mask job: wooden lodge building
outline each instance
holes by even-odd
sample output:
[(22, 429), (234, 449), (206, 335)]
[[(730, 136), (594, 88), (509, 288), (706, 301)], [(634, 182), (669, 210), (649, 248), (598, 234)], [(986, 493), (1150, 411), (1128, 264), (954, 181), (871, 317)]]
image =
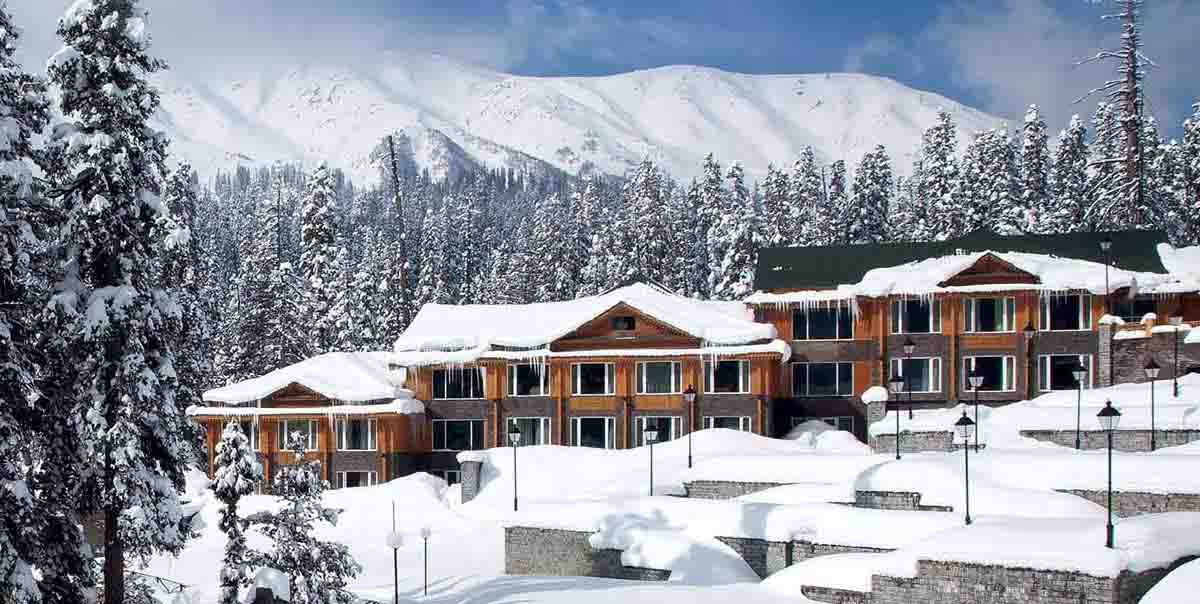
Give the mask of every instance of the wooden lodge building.
[[(1187, 338), (1187, 326), (1200, 324), (1200, 268), (1165, 242), (1162, 232), (1003, 237), (981, 232), (950, 241), (759, 250), (755, 294), (743, 302), (698, 301), (640, 282), (574, 301), (516, 305), (426, 305), (388, 352), (330, 353), (204, 394), (207, 406), (188, 411), (207, 428), (210, 459), (224, 423), (234, 416), (242, 422), (269, 474), (282, 462), (283, 433), (298, 431), (308, 435), (310, 451), (334, 486), (367, 485), (423, 470), (458, 481), (458, 452), (504, 446), (510, 425), (520, 428), (522, 444), (624, 448), (640, 446), (645, 429), (655, 427), (662, 441), (714, 426), (779, 437), (804, 420), (819, 419), (866, 439), (868, 421), (877, 420), (887, 405), (862, 403), (864, 391), (903, 375), (915, 407), (949, 406), (974, 396), (965, 379), (972, 370), (983, 376), (980, 402), (999, 404), (1031, 398), (1044, 391), (1077, 388), (1073, 374), (1081, 365), (1087, 372), (1084, 388), (1140, 379), (1149, 336), (1170, 328), (1183, 353), (1179, 372), (1200, 366), (1200, 338)], [(1137, 338), (1144, 344), (1122, 357), (1116, 344)], [(1157, 357), (1168, 379), (1175, 369), (1165, 358)]]

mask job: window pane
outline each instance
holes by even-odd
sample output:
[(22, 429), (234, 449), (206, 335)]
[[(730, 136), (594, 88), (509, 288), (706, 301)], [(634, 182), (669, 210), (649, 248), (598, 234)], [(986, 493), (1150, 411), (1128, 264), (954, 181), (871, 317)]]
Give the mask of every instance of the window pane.
[(257, 439), (258, 435), (254, 425), (254, 422), (250, 420), (240, 420), (239, 425), (243, 433), (246, 437), (250, 447), (253, 450), (257, 450), (258, 446)]
[(808, 339), (807, 330), (807, 315), (804, 310), (797, 309), (793, 311), (792, 315), (793, 321), (793, 340), (803, 340)]
[(446, 449), (445, 426), (445, 422), (434, 421), (432, 425), (432, 448), (436, 450), (442, 450)]
[(510, 418), (508, 422), (510, 426), (515, 424), (521, 432), (521, 440), (518, 446), (531, 446), (549, 443), (549, 436), (546, 432), (549, 427), (548, 418), (536, 417), (528, 418)]
[(1052, 296), (1049, 301), (1050, 311), (1050, 324), (1052, 330), (1076, 330), (1080, 328), (1080, 296)]
[(807, 387), (808, 381), (808, 364), (796, 363), (792, 365), (792, 392), (794, 396), (806, 396), (808, 393)]
[(839, 307), (838, 316), (838, 339), (849, 339), (853, 337), (853, 320), (851, 312), (849, 308)]
[(904, 321), (905, 333), (929, 333), (931, 329), (930, 318), (930, 308), (929, 303), (921, 300), (907, 300), (903, 302)]
[(673, 393), (673, 375), (674, 363), (668, 362), (651, 362), (641, 364), (640, 368), (643, 375), (643, 384), (639, 384), (639, 393), (654, 394)]
[(606, 364), (600, 363), (592, 363), (578, 365), (579, 382), (579, 388), (576, 394), (591, 395), (606, 394), (606, 376), (607, 368)]
[(515, 396), (540, 396), (545, 394), (545, 383), (548, 377), (546, 369), (543, 365), (527, 364), (521, 364), (510, 367), (510, 378), (513, 382), (509, 389)]
[(716, 364), (713, 374), (713, 387), (712, 391), (718, 393), (735, 393), (740, 391), (740, 379), (739, 375), (740, 361), (719, 361)]
[(903, 374), (903, 378), (907, 381), (908, 389), (914, 392), (930, 392), (932, 384), (930, 366), (930, 359), (902, 359)]
[(471, 444), (471, 450), (480, 450), (484, 449), (484, 424), (483, 420), (471, 420), (471, 431), (472, 435)]
[(983, 332), (995, 332), (1001, 330), (1003, 323), (1003, 307), (999, 300), (994, 298), (981, 298), (976, 300), (976, 331)]
[(673, 428), (673, 418), (669, 417), (643, 417), (639, 419), (640, 430), (637, 439), (639, 445), (643, 445), (648, 444), (644, 436), (645, 430), (657, 430), (656, 442), (662, 442), (674, 439)]
[(808, 365), (809, 381), (809, 386), (808, 391), (811, 396), (833, 396), (837, 394), (837, 364), (833, 363), (813, 363)]
[[(1055, 355), (1048, 357), (1050, 388), (1052, 390), (1073, 390), (1078, 388), (1078, 383), (1074, 378), (1073, 373), (1079, 360), (1077, 356), (1073, 355)], [(1086, 375), (1083, 381), (1087, 381)]]
[[(981, 392), (988, 391), (999, 391), (1004, 389), (1004, 357), (996, 356), (992, 357), (974, 357), (975, 370), (983, 376), (983, 381), (979, 389)], [(969, 380), (963, 388), (970, 391)]]
[(853, 367), (852, 363), (846, 362), (838, 363), (838, 380), (837, 395), (851, 395), (853, 392)]
[(578, 446), (598, 448), (605, 448), (607, 445), (607, 426), (606, 418), (600, 417), (592, 418), (576, 418), (574, 421), (576, 425), (576, 442)]
[(433, 399), (443, 399), (447, 398), (446, 389), (446, 380), (447, 370), (433, 370)]
[(746, 418), (735, 416), (728, 416), (724, 417), (708, 417), (706, 423), (712, 428), (718, 428), (743, 431), (748, 422), (742, 421)]
[(810, 309), (808, 313), (809, 333), (809, 339), (837, 339), (837, 334), (838, 313), (837, 309)]
[(445, 431), (445, 449), (460, 451), (471, 449), (471, 421), (444, 421)]

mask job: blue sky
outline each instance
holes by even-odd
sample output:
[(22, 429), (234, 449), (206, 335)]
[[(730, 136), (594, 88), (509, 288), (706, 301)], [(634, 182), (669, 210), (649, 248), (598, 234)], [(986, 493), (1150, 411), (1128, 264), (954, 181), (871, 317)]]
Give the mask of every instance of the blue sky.
[[(750, 73), (786, 73), (853, 71), (887, 76), (1009, 118), (1019, 118), (1029, 103), (1039, 103), (1053, 130), (1061, 128), (1072, 113), (1089, 114), (1095, 103), (1073, 104), (1074, 100), (1102, 82), (1109, 73), (1104, 66), (1075, 66), (1076, 60), (1117, 42), (1116, 24), (1099, 18), (1112, 9), (1111, 0), (847, 1), (805, 0), (745, 0), (741, 1), (587, 0), (143, 0), (150, 10), (157, 49), (180, 71), (217, 76), (252, 65), (269, 66), (301, 61), (366, 63), (411, 52), (437, 52), (500, 70), (527, 75), (598, 75), (671, 64), (697, 64)], [(1159, 64), (1148, 80), (1150, 108), (1173, 135), (1200, 91), (1200, 0), (1147, 0), (1145, 36), (1148, 52)], [(69, 0), (9, 0), (10, 7), (27, 34), (29, 63), (54, 51), (53, 24)]]

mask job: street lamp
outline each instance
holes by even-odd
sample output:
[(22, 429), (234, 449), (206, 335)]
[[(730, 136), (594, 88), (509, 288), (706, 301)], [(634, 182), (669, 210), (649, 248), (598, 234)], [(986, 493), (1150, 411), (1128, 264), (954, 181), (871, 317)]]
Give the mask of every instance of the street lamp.
[(967, 443), (976, 432), (976, 423), (969, 418), (964, 410), (961, 418), (958, 419), (954, 425), (956, 431), (963, 441), (964, 459), (965, 491), (965, 524), (969, 525), (973, 523), (970, 515), (969, 480), (969, 451)]
[(1150, 436), (1150, 450), (1155, 452), (1156, 448), (1155, 423), (1155, 391), (1156, 381), (1160, 372), (1160, 367), (1156, 362), (1152, 356), (1144, 367), (1145, 376), (1150, 380), (1150, 409), (1151, 413)]
[(513, 486), (514, 490), (513, 501), (513, 510), (518, 511), (517, 472), (517, 450), (522, 436), (516, 422), (512, 422), (508, 431), (508, 440), (513, 449)]
[(901, 459), (900, 448), (900, 419), (899, 396), (906, 386), (906, 381), (897, 375), (893, 375), (892, 379), (888, 383), (889, 389), (895, 396), (896, 401), (895, 408), (896, 424), (895, 447), (897, 460)]
[[(910, 338), (906, 338), (903, 344), (903, 348), (906, 358), (910, 358), (915, 350), (916, 346), (915, 342)], [(907, 378), (907, 374), (905, 374), (905, 389), (908, 393), (908, 416), (911, 421), (913, 417), (912, 390), (908, 387)]]
[(1034, 338), (1036, 331), (1030, 319), (1023, 330), (1023, 335), (1025, 339), (1026, 343), (1027, 371), (1026, 375), (1027, 381), (1026, 386), (1028, 399), (1032, 400), (1036, 392), (1035, 387), (1035, 377), (1033, 365), (1034, 357)]
[(428, 596), (428, 542), (431, 535), (431, 527), (426, 526), (421, 529), (420, 534), (423, 540), (423, 562), (424, 568), (423, 591), (424, 596)]
[(1075, 438), (1075, 450), (1081, 449), (1081, 402), (1083, 383), (1087, 376), (1087, 370), (1081, 363), (1077, 361), (1075, 366), (1072, 370), (1072, 374), (1077, 383), (1077, 426)]
[[(979, 390), (982, 385), (985, 377), (979, 372), (977, 367), (973, 367), (968, 376), (968, 380), (974, 393), (974, 413), (975, 417), (973, 425), (977, 425), (979, 421), (978, 410), (979, 412)], [(974, 450), (979, 451), (978, 430), (973, 428), (972, 431), (974, 434)]]
[(692, 435), (695, 425), (694, 419), (695, 415), (695, 409), (694, 405), (696, 398), (696, 392), (693, 386), (689, 384), (683, 395), (689, 410), (688, 413), (689, 422), (688, 433), (688, 468), (693, 468), (692, 439)]
[(1112, 465), (1113, 435), (1120, 422), (1121, 413), (1113, 407), (1111, 401), (1106, 401), (1105, 407), (1098, 413), (1097, 417), (1101, 426), (1107, 433), (1108, 463), (1108, 492), (1107, 505), (1108, 509), (1106, 546), (1111, 549), (1114, 547), (1114, 533), (1112, 503)]
[(403, 544), (403, 535), (396, 530), (396, 524), (395, 503), (393, 500), (392, 505), (392, 530), (386, 535), (386, 542), (389, 547), (393, 549), (394, 604), (398, 604), (398, 550)]
[(1173, 328), (1172, 332), (1173, 338), (1173, 347), (1174, 353), (1172, 377), (1173, 379), (1173, 397), (1178, 399), (1180, 392), (1178, 381), (1179, 369), (1179, 328), (1182, 323), (1182, 309), (1177, 309), (1173, 316), (1169, 317), (1168, 321)]
[(643, 430), (644, 441), (648, 443), (649, 447), (649, 458), (650, 462), (649, 475), (649, 493), (653, 497), (654, 476), (653, 472), (654, 468), (653, 457), (653, 446), (658, 436), (658, 431), (652, 427), (648, 427)]
[(1106, 235), (1099, 243), (1099, 247), (1104, 255), (1105, 273), (1105, 314), (1111, 314), (1110, 300), (1109, 281), (1110, 252), (1113, 241), (1110, 236)]

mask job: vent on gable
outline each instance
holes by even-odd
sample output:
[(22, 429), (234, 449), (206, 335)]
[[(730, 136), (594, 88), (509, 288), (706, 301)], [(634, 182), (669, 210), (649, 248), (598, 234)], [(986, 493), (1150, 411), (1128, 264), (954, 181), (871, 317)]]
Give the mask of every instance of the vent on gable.
[(631, 331), (635, 329), (635, 321), (634, 317), (628, 316), (623, 316), (619, 317), (613, 317), (611, 320), (611, 328), (615, 331)]

